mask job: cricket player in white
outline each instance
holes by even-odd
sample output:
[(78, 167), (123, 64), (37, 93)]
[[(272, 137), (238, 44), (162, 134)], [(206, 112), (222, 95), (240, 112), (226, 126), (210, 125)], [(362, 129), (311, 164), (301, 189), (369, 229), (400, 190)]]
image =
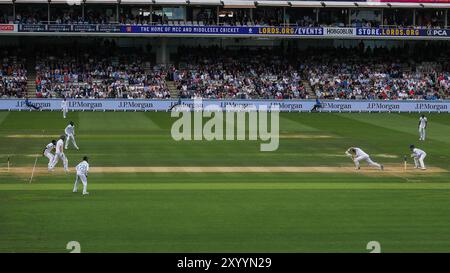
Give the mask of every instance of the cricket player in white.
[(68, 103), (66, 99), (67, 98), (64, 98), (61, 104), (61, 106), (63, 114), (64, 119), (66, 119), (68, 110)]
[(422, 170), (426, 170), (425, 163), (424, 165), (424, 160), (427, 154), (422, 150), (417, 148), (413, 145), (410, 145), (410, 149), (412, 153), (411, 156), (414, 160), (415, 166), (415, 168), (421, 168)]
[(368, 166), (373, 166), (378, 168), (381, 170), (385, 169), (383, 165), (375, 162), (370, 159), (370, 156), (361, 149), (356, 147), (351, 147), (344, 153), (348, 156), (351, 157), (354, 162), (356, 169), (359, 170), (360, 166), (359, 162), (363, 160), (364, 160), (370, 165)]
[(63, 161), (64, 169), (67, 173), (68, 171), (68, 161), (64, 153), (64, 143), (65, 135), (61, 135), (60, 139), (56, 142), (56, 149), (54, 158), (49, 170), (53, 170), (60, 159)]
[(88, 192), (87, 191), (87, 178), (89, 170), (89, 168), (88, 157), (84, 156), (86, 157), (83, 157), (83, 161), (79, 163), (76, 167), (76, 179), (74, 185), (73, 191), (75, 194), (78, 190), (78, 179), (80, 179), (83, 185), (83, 193), (81, 194), (86, 195), (90, 193)]
[(43, 152), (43, 155), (49, 159), (48, 168), (48, 170), (50, 170), (52, 165), (51, 165), (54, 159), (54, 154), (52, 152), (53, 148), (54, 150), (56, 146), (56, 140), (52, 140), (50, 144), (49, 142), (48, 146), (47, 144)]
[(74, 123), (71, 121), (67, 127), (65, 129), (65, 133), (67, 138), (65, 144), (65, 149), (68, 149), (68, 144), (71, 139), (74, 146), (78, 151), (79, 149), (79, 148), (76, 143), (74, 136), (75, 134)]
[(425, 115), (421, 115), (420, 119), (419, 117), (419, 122), (418, 126), (419, 130), (419, 140), (421, 141), (425, 141), (426, 132), (427, 122), (427, 117), (426, 119)]

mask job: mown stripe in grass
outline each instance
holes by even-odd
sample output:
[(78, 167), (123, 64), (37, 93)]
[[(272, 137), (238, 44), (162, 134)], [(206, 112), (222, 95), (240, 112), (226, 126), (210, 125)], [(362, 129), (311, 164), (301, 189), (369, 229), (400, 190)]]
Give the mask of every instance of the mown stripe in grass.
[[(89, 190), (290, 190), (380, 190), (450, 190), (450, 184), (444, 183), (246, 183), (241, 183), (114, 183), (88, 184)], [(28, 191), (51, 190), (72, 190), (72, 184), (27, 184), (0, 184), (0, 191)]]

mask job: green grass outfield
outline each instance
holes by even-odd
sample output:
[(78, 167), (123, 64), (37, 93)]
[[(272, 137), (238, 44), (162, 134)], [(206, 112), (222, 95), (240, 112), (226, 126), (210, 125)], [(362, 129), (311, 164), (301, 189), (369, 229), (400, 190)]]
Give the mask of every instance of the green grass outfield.
[[(169, 132), (174, 120), (169, 113), (141, 112), (71, 112), (65, 121), (60, 112), (0, 112), (0, 227), (0, 252), (69, 252), (65, 248), (68, 241), (80, 241), (82, 252), (368, 252), (365, 245), (370, 241), (380, 241), (382, 252), (450, 252), (450, 114), (429, 114), (428, 140), (424, 143), (418, 143), (418, 114), (320, 113), (280, 113), (280, 146), (276, 152), (259, 152), (261, 141), (173, 141)], [(91, 167), (240, 167), (351, 167), (353, 162), (342, 153), (350, 146), (362, 147), (375, 160), (391, 168), (403, 166), (403, 156), (408, 155), (410, 169), (409, 144), (415, 144), (427, 152), (426, 165), (441, 171), (375, 172), (357, 171), (333, 173), (301, 172), (295, 173), (198, 173), (180, 172), (136, 173), (92, 172), (88, 179), (90, 195), (86, 197), (71, 192), (74, 179), (74, 167), (84, 155), (89, 155)], [(53, 137), (61, 134), (69, 120), (75, 121), (77, 142), (82, 150), (66, 150), (71, 174), (38, 172), (29, 184), (34, 158)], [(20, 167), (24, 172), (5, 172), (8, 156), (14, 169)], [(47, 159), (39, 156), (37, 166), (41, 169), (47, 165)]]

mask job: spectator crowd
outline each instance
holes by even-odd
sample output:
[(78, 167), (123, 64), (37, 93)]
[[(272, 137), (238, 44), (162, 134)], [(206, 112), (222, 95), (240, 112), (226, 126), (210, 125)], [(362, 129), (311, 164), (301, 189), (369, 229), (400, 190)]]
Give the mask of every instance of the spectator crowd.
[(123, 5), (117, 10), (115, 5), (87, 5), (83, 11), (80, 7), (67, 6), (67, 7), (57, 5), (50, 8), (50, 15), (46, 6), (27, 7), (19, 5), (13, 14), (13, 9), (0, 9), (0, 23), (33, 24), (110, 24), (143, 25), (155, 24), (174, 25), (209, 25), (252, 26), (281, 26), (285, 25), (301, 27), (380, 27), (378, 26), (409, 28), (443, 28), (448, 25), (444, 10), (431, 10), (397, 9), (385, 9), (383, 13), (381, 9), (365, 10), (358, 10), (343, 8), (330, 8), (318, 9), (318, 15), (315, 8), (289, 8), (284, 10), (280, 7), (258, 7), (254, 9), (238, 8), (232, 8), (200, 7), (172, 7), (168, 8), (160, 7), (155, 7), (150, 10), (139, 6)]
[(180, 96), (185, 98), (192, 97), (203, 97), (215, 99), (230, 98), (249, 98), (304, 99), (307, 95), (298, 71), (282, 55), (274, 54), (274, 50), (222, 50), (216, 47), (194, 49), (186, 48), (180, 48), (179, 53), (180, 57), (178, 69), (173, 72), (173, 78), (177, 84), (177, 88)]
[(407, 48), (394, 49), (390, 50), (383, 48), (367, 49), (362, 52), (357, 49), (347, 49), (331, 48), (319, 53), (316, 48), (300, 66), (301, 74), (308, 79), (311, 86), (317, 97), (332, 99), (380, 99), (384, 100), (409, 99), (444, 99), (450, 97), (450, 83), (449, 56), (444, 48), (434, 47), (430, 45), (425, 48), (419, 46), (409, 53)]
[[(450, 52), (445, 44), (431, 43), (418, 45), (413, 48), (370, 48), (361, 44), (356, 48), (316, 47), (302, 50), (285, 48), (251, 48), (229, 49), (214, 47), (179, 48), (171, 66), (156, 65), (153, 56), (146, 51), (120, 49), (111, 43), (104, 46), (78, 48), (74, 51), (70, 48), (48, 48), (34, 52), (36, 96), (44, 98), (64, 97), (75, 98), (136, 98), (159, 99), (169, 98), (175, 94), (182, 98), (237, 99), (305, 99), (315, 97), (327, 99), (359, 99), (382, 100), (421, 99), (429, 100), (446, 99), (450, 98)], [(4, 50), (1, 55), (0, 80), (0, 97), (23, 97), (27, 89), (27, 73), (24, 60), (18, 56)]]
[[(36, 93), (38, 97), (100, 98), (157, 98), (161, 99), (170, 97), (170, 93), (167, 87), (166, 82), (167, 71), (156, 66), (151, 66), (149, 61), (139, 54), (119, 52), (115, 51), (105, 53), (95, 49), (83, 50), (79, 54), (73, 53), (75, 51), (65, 50), (55, 50), (50, 53), (46, 53), (38, 54), (36, 58)], [(110, 56), (111, 52), (115, 52)]]
[(27, 72), (25, 68), (25, 62), (15, 55), (14, 55), (12, 51), (4, 49), (6, 50), (0, 50), (0, 98), (9, 97), (23, 97), (27, 90), (27, 78), (26, 76)]

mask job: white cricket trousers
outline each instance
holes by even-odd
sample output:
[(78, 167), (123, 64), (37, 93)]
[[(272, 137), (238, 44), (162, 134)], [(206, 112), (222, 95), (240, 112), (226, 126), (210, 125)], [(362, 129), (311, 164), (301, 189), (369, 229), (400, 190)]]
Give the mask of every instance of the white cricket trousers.
[(415, 167), (418, 168), (424, 169), (426, 168), (424, 162), (424, 160), (426, 156), (426, 154), (423, 154), (419, 157), (414, 157)]
[(356, 168), (359, 168), (360, 166), (359, 162), (364, 160), (365, 161), (367, 162), (369, 166), (371, 166), (376, 167), (381, 169), (381, 165), (371, 160), (369, 156), (359, 156), (354, 159), (354, 161)]
[(66, 135), (65, 149), (68, 149), (68, 145), (70, 140), (72, 141), (73, 146), (77, 149), (79, 149), (77, 145), (73, 134), (68, 134), (70, 135)]
[(45, 154), (44, 152), (44, 156), (48, 158), (49, 159), (48, 168), (50, 170), (55, 156), (51, 153), (50, 152), (46, 152)]
[(423, 127), (419, 127), (419, 136), (420, 138), (418, 139), (424, 141), (426, 136), (426, 129)]
[(62, 109), (64, 120), (67, 116), (68, 109), (66, 108), (62, 108)]
[(87, 179), (86, 175), (81, 173), (77, 173), (76, 178), (74, 185), (73, 192), (77, 192), (78, 188), (78, 179), (80, 178), (81, 181), (83, 185), (83, 193), (84, 195), (87, 191)]
[(59, 161), (60, 158), (63, 162), (65, 172), (66, 171), (68, 171), (68, 161), (64, 153), (56, 153), (54, 157), (53, 161), (51, 165), (50, 170), (54, 169), (56, 165)]

